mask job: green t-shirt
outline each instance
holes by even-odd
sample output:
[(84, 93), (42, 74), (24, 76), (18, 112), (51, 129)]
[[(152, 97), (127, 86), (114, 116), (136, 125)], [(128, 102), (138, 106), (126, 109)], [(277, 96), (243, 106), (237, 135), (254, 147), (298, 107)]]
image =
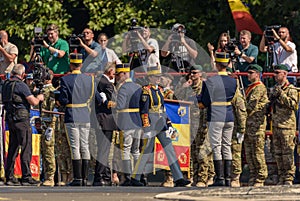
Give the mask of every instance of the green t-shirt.
[(67, 53), (61, 58), (56, 57), (52, 54), (51, 53), (49, 49), (42, 47), (41, 50), (41, 56), (46, 66), (54, 72), (54, 74), (63, 74), (69, 71), (69, 64), (70, 66), (69, 57), (69, 46), (67, 42), (67, 41), (64, 40), (59, 38), (55, 44), (50, 46), (56, 49), (65, 51)]

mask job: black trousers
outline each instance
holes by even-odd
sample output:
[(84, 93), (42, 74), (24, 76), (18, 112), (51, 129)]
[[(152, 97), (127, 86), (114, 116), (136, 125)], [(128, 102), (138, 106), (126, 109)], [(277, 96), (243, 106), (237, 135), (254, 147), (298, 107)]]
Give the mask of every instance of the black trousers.
[(13, 120), (9, 120), (8, 122), (9, 132), (10, 132), (9, 139), (8, 151), (7, 160), (5, 171), (5, 176), (7, 180), (13, 179), (14, 173), (15, 160), (16, 158), (20, 147), (21, 149), (20, 159), (21, 161), (22, 179), (26, 179), (31, 178), (30, 161), (31, 163), (32, 153), (32, 132), (29, 120), (18, 122), (14, 122)]
[(97, 134), (97, 149), (98, 147), (97, 159), (95, 168), (94, 181), (100, 181), (102, 180), (107, 181), (111, 181), (111, 172), (108, 161), (110, 150), (112, 139), (113, 131), (99, 131), (101, 132)]

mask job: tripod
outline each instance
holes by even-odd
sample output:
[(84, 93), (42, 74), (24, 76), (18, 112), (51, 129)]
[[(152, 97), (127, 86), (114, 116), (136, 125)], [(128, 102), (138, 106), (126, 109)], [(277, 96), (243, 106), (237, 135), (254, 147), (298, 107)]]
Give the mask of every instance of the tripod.
[[(241, 75), (238, 75), (239, 87), (241, 92), (244, 98), (245, 96), (246, 98), (245, 91), (245, 90), (243, 82)], [(237, 61), (237, 57), (233, 55), (230, 54), (231, 58), (232, 65), (233, 69), (233, 72), (240, 72), (239, 69), (236, 68)]]

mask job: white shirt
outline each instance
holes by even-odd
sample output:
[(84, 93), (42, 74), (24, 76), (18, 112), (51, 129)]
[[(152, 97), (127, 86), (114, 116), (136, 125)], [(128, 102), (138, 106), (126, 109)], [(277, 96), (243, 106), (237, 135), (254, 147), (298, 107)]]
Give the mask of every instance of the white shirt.
[(273, 65), (281, 64), (283, 64), (287, 65), (289, 70), (293, 72), (298, 72), (297, 63), (297, 55), (296, 46), (293, 42), (289, 41), (286, 44), (290, 47), (291, 47), (293, 51), (291, 52), (287, 52), (282, 46), (279, 42), (278, 42), (274, 44)]

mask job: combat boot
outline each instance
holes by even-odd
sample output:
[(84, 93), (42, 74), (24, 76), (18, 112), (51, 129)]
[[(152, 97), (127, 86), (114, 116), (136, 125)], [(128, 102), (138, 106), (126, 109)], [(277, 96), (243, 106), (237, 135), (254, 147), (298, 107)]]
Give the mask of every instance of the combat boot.
[(205, 183), (203, 182), (197, 182), (196, 185), (196, 187), (198, 187), (202, 188), (207, 187)]
[(129, 160), (123, 160), (122, 163), (123, 163), (124, 179), (125, 179), (124, 182), (121, 183), (121, 186), (132, 186), (131, 178), (132, 168), (131, 161)]
[(45, 186), (54, 187), (55, 184), (54, 179), (54, 175), (50, 175), (52, 176), (48, 176), (48, 177), (42, 184), (42, 186)]
[(174, 187), (174, 184), (173, 181), (174, 183), (172, 175), (170, 171), (165, 171), (165, 181), (160, 185), (163, 187)]
[(231, 179), (231, 187), (240, 187), (240, 180), (239, 182), (240, 175), (236, 175), (234, 174)]
[(68, 182), (67, 178), (68, 180), (68, 174), (66, 173), (62, 173), (61, 176), (61, 181), (57, 184), (60, 186), (66, 186)]
[(214, 178), (213, 177), (209, 177), (207, 181), (207, 186), (212, 185), (214, 181)]

